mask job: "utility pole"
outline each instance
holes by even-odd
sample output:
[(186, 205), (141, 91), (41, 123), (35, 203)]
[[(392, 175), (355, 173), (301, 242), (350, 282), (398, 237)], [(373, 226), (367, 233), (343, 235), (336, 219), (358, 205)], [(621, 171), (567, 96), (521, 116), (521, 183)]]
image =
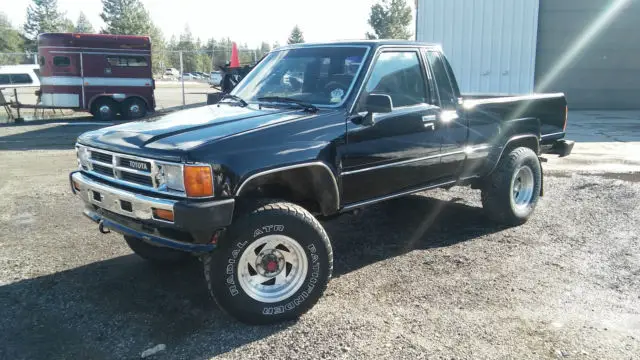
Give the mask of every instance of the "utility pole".
[(180, 72), (182, 87), (182, 102), (183, 108), (186, 104), (185, 98), (184, 81), (183, 62), (183, 55), (182, 51), (179, 52), (180, 66)]

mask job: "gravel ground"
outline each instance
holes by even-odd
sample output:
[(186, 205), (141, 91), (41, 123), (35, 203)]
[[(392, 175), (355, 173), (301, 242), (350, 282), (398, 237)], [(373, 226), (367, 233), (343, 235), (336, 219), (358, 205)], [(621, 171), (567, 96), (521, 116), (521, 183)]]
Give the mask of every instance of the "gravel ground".
[(156, 268), (134, 256), (117, 234), (101, 235), (80, 213), (80, 202), (70, 194), (66, 176), (76, 166), (72, 144), (77, 134), (91, 127), (42, 125), (37, 127), (0, 127), (0, 220), (0, 359), (131, 359), (157, 344), (166, 344), (166, 349), (153, 357), (158, 359), (257, 358), (365, 358), (448, 359), (519, 358), (635, 359), (640, 350), (640, 173), (576, 172), (550, 161), (545, 180), (545, 195), (530, 222), (514, 229), (495, 226), (483, 216), (477, 191), (465, 188), (431, 191), (372, 206), (355, 216), (346, 216), (325, 223), (334, 246), (335, 262), (334, 278), (318, 304), (299, 321), (264, 327), (245, 326), (223, 315), (208, 297), (199, 263), (176, 269)]

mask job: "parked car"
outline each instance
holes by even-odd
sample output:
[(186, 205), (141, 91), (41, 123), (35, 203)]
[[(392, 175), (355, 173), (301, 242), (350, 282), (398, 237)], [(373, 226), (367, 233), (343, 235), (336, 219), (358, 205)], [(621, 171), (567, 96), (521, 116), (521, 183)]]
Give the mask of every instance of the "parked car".
[[(361, 41), (307, 45), (301, 44), (282, 47), (269, 53), (234, 90), (215, 105), (185, 110), (142, 122), (128, 123), (84, 133), (77, 140), (79, 169), (70, 175), (72, 191), (84, 201), (84, 212), (104, 232), (107, 228), (122, 234), (133, 251), (153, 263), (177, 263), (194, 254), (202, 259), (207, 286), (220, 307), (243, 322), (264, 324), (296, 318), (310, 309), (322, 295), (332, 274), (333, 254), (330, 238), (318, 219), (353, 212), (371, 204), (431, 189), (465, 185), (480, 190), (483, 207), (492, 220), (509, 225), (521, 225), (531, 217), (543, 191), (542, 154), (570, 155), (574, 143), (564, 139), (567, 120), (566, 100), (562, 93), (505, 97), (461, 94), (450, 66), (438, 46), (404, 41)], [(284, 74), (303, 68), (304, 88), (296, 89), (283, 85)], [(353, 72), (352, 63), (361, 64)], [(330, 66), (322, 68), (323, 58)]]
[(40, 87), (40, 83), (39, 72), (40, 72), (39, 65), (5, 65), (0, 67), (0, 88), (13, 88), (36, 87)]
[(217, 86), (215, 87), (221, 86), (222, 80), (223, 80), (223, 76), (222, 72), (218, 71), (214, 71), (210, 73), (209, 84), (212, 86)]
[(189, 80), (193, 80), (197, 79), (197, 76), (195, 74), (189, 73), (184, 73), (181, 77), (180, 79)]
[(180, 72), (178, 69), (174, 68), (167, 68), (165, 71), (164, 75), (168, 77), (172, 77), (177, 78), (180, 76)]

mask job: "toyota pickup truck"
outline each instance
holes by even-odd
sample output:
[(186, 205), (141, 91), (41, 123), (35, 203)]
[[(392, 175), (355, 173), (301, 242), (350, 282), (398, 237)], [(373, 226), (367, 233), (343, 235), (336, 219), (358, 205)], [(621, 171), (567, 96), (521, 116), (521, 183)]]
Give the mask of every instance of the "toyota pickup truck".
[(319, 300), (332, 274), (333, 254), (330, 239), (320, 221), (393, 198), (440, 187), (467, 186), (480, 190), (487, 219), (514, 226), (526, 222), (543, 194), (542, 154), (570, 155), (574, 142), (564, 139), (567, 120), (567, 104), (563, 94), (534, 94), (522, 96), (461, 95), (450, 65), (438, 45), (399, 41), (360, 41), (286, 46), (270, 52), (232, 91), (215, 104), (172, 113), (164, 116), (104, 128), (79, 135), (76, 146), (79, 169), (70, 174), (71, 189), (84, 202), (84, 214), (99, 225), (99, 231), (120, 233), (133, 251), (143, 258), (161, 264), (177, 264), (195, 256), (201, 260), (209, 292), (222, 309), (244, 323), (265, 324), (299, 317)]

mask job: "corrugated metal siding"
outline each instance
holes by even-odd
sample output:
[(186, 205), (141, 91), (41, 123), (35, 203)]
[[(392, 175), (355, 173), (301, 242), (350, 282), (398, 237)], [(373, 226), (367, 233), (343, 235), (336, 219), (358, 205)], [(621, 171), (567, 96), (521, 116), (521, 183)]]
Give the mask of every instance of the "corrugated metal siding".
[[(606, 27), (586, 45), (580, 53), (568, 63), (566, 67), (541, 91), (560, 91), (566, 93), (570, 108), (597, 109), (635, 109), (640, 108), (639, 96), (640, 92), (640, 1), (629, 0)], [(590, 25), (594, 24), (597, 18), (616, 2), (611, 0), (541, 0), (540, 5), (538, 42), (537, 51), (536, 86), (540, 85), (547, 74), (549, 74), (568, 49), (576, 42)]]
[(419, 0), (416, 27), (416, 40), (441, 44), (454, 70), (462, 92), (469, 93), (475, 92), (508, 94), (527, 93), (533, 91), (539, 0)]

